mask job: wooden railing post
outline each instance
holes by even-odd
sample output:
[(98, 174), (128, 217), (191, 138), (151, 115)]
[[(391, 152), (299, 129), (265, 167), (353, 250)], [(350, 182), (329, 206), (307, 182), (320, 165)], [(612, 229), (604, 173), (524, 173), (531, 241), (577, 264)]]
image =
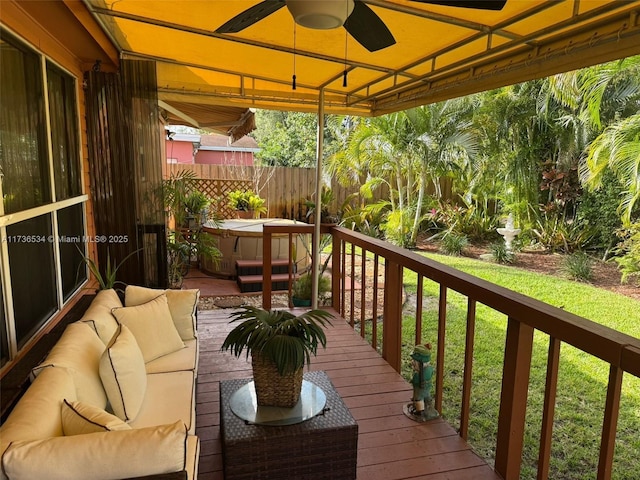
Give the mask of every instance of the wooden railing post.
[(385, 262), (385, 282), (383, 316), (383, 335), (382, 356), (396, 371), (401, 372), (402, 321), (402, 292), (403, 268), (402, 266), (387, 259)]
[(623, 370), (619, 367), (611, 365), (610, 370), (602, 432), (597, 477), (598, 480), (609, 480), (611, 477), (616, 434), (620, 403), (623, 374)]
[(332, 306), (336, 311), (340, 312), (342, 290), (341, 285), (343, 276), (341, 259), (342, 257), (342, 241), (337, 236), (332, 234), (332, 250), (331, 267), (332, 279), (331, 283), (332, 297)]
[(272, 235), (265, 227), (263, 230), (263, 281), (262, 304), (264, 309), (269, 310), (271, 309), (271, 303), (272, 281), (271, 273), (272, 269), (272, 247), (271, 249)]
[(532, 351), (534, 328), (511, 317), (508, 319), (504, 363), (496, 449), (495, 470), (506, 480), (518, 480), (520, 473), (523, 446), (526, 410)]

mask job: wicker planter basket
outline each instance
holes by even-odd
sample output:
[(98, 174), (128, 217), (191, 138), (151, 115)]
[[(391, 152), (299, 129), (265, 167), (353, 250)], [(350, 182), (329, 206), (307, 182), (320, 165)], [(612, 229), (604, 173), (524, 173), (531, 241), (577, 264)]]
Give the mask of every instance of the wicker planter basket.
[(257, 401), (258, 405), (263, 406), (270, 406), (288, 408), (292, 408), (298, 403), (301, 391), (303, 376), (303, 367), (299, 368), (297, 371), (281, 376), (273, 362), (264, 356), (259, 354), (252, 354), (252, 365)]

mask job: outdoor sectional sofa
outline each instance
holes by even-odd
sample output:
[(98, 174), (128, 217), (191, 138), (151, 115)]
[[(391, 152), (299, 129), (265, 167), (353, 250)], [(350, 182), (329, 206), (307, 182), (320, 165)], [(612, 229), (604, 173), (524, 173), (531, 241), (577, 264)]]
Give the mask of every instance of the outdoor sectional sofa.
[(2, 454), (2, 479), (103, 480), (136, 478), (181, 479), (196, 480), (200, 442), (195, 435), (195, 389), (198, 360), (198, 343), (196, 325), (196, 312), (199, 290), (159, 290), (127, 286), (124, 308), (115, 290), (100, 290), (80, 321), (68, 325), (62, 336), (41, 364), (32, 371), (34, 380), (0, 429), (0, 446)]

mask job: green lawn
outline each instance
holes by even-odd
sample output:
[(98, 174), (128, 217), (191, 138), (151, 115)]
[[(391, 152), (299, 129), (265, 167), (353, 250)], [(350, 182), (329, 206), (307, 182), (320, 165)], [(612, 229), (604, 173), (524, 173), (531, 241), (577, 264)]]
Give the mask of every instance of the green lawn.
[[(608, 375), (608, 365), (568, 345), (562, 344), (550, 476), (555, 479), (595, 479)], [(432, 259), (525, 294), (633, 336), (640, 338), (640, 302), (623, 296), (572, 281), (472, 259), (426, 254)], [(506, 317), (478, 303), (472, 391), (470, 442), (478, 453), (491, 461), (494, 454), (506, 325)], [(458, 426), (461, 398), (466, 316), (466, 298), (451, 291), (448, 295), (443, 416), (454, 426)], [(613, 479), (638, 479), (640, 469), (640, 379), (625, 374), (615, 455)], [(535, 338), (529, 394), (522, 479), (535, 479), (549, 337), (537, 332)], [(436, 349), (437, 331), (437, 305), (438, 285), (426, 280), (423, 320), (423, 341), (430, 341)], [(408, 379), (410, 367), (409, 355), (413, 347), (415, 326), (414, 315), (405, 311), (403, 365)], [(416, 275), (405, 271), (404, 281), (407, 293), (416, 293)]]

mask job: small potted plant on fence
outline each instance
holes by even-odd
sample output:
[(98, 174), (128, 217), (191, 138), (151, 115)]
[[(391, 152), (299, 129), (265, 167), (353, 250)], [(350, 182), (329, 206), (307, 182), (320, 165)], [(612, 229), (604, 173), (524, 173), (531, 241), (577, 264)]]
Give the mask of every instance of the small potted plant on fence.
[[(326, 224), (338, 224), (338, 216), (330, 213), (329, 208), (335, 197), (333, 190), (326, 186), (322, 186), (320, 198), (321, 204), (320, 213), (321, 219), (321, 223)], [(309, 223), (313, 223), (315, 215), (317, 211), (315, 202), (311, 200), (306, 200), (305, 203), (307, 210), (306, 217)]]
[[(295, 307), (306, 307), (311, 306), (312, 300), (312, 276), (310, 272), (308, 272), (301, 275), (299, 278), (295, 280), (292, 286), (292, 302)], [(322, 275), (319, 276), (318, 293), (321, 298), (325, 293), (329, 291), (330, 283), (329, 278)]]
[(258, 405), (290, 408), (295, 406), (299, 399), (302, 385), (303, 367), (310, 364), (310, 354), (316, 355), (318, 346), (326, 347), (326, 336), (323, 329), (327, 324), (331, 325), (330, 319), (333, 315), (323, 310), (311, 310), (297, 316), (287, 311), (269, 311), (255, 307), (247, 306), (231, 315), (231, 322), (241, 322), (228, 334), (220, 350), (229, 350), (238, 358), (246, 348), (247, 358), (251, 353), (253, 374)]
[(187, 214), (186, 218), (187, 224), (186, 226), (190, 229), (198, 228), (202, 224), (204, 223), (206, 216), (205, 211), (211, 203), (211, 199), (206, 196), (205, 194), (198, 190), (194, 190), (184, 199), (184, 204)]
[(228, 194), (230, 208), (237, 211), (237, 218), (258, 218), (260, 214), (267, 212), (267, 208), (264, 206), (265, 200), (252, 191), (236, 190)]

